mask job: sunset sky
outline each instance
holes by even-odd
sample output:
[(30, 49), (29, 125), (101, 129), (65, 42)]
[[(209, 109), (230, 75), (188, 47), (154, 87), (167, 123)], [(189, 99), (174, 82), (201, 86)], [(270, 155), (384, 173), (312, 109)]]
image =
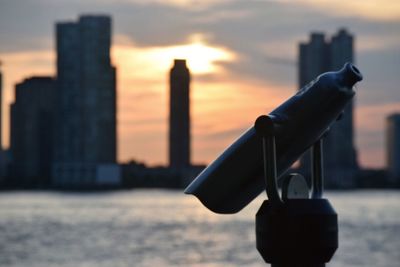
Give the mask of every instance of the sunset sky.
[(324, 31), (329, 36), (337, 32), (338, 28), (345, 27), (355, 36), (356, 64), (364, 75), (364, 81), (358, 86), (355, 112), (356, 144), (361, 165), (365, 167), (385, 167), (385, 149), (384, 136), (385, 118), (389, 113), (400, 112), (400, 1), (374, 1), (366, 0), (340, 1), (302, 0), (298, 1), (180, 0), (68, 0), (26, 0), (20, 1), (0, 0), (0, 57), (3, 74), (3, 144), (8, 147), (9, 118), (9, 104), (13, 101), (14, 85), (31, 75), (55, 75), (55, 23), (70, 20), (76, 21), (81, 14), (109, 14), (113, 20), (112, 63), (117, 67), (118, 113), (118, 161), (134, 159), (154, 165), (167, 163), (168, 73), (174, 58), (186, 58), (192, 74), (191, 95), (192, 143), (192, 158), (194, 163), (207, 163), (212, 160), (243, 131), (252, 125), (258, 115), (268, 113), (297, 90), (297, 46), (300, 41), (307, 41), (310, 31)]

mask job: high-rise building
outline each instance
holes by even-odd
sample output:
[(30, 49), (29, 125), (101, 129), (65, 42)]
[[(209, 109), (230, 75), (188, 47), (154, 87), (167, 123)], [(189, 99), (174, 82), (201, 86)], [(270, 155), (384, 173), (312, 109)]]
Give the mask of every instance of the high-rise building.
[(2, 97), (3, 89), (2, 91), (3, 80), (1, 66), (1, 60), (0, 63), (0, 151), (2, 151)]
[(12, 157), (12, 169), (13, 185), (18, 186), (47, 186), (50, 184), (51, 170), (53, 155), (54, 118), (55, 100), (55, 80), (51, 77), (31, 77), (16, 85), (15, 94), (15, 101), (11, 106), (10, 148)]
[(299, 88), (303, 87), (320, 74), (329, 70), (329, 46), (327, 42), (323, 33), (316, 33), (311, 34), (309, 43), (300, 43), (299, 48), (299, 59), (298, 63), (299, 65), (298, 70)]
[(190, 72), (186, 65), (186, 60), (176, 59), (170, 73), (170, 94), (169, 117), (169, 166), (174, 169), (181, 170), (190, 166)]
[(55, 161), (53, 174), (55, 184), (63, 186), (78, 186), (95, 184), (99, 164), (114, 164), (116, 159), (116, 70), (111, 64), (110, 56), (111, 38), (111, 18), (107, 16), (95, 16), (87, 15), (80, 17), (79, 22), (58, 23), (56, 27), (57, 67), (57, 122), (57, 138), (55, 148)]
[[(324, 139), (324, 153), (325, 183), (327, 187), (337, 187), (341, 188), (352, 187), (355, 185), (355, 177), (359, 169), (357, 161), (356, 150), (354, 144), (353, 110), (354, 100), (346, 106), (343, 114), (339, 120), (335, 122)], [(344, 29), (342, 29), (328, 41), (322, 33), (312, 33), (309, 43), (301, 43), (299, 47), (299, 89), (315, 78), (320, 74), (327, 71), (335, 71), (340, 69), (347, 62), (354, 62), (353, 49), (353, 36)], [(308, 152), (301, 160), (301, 167), (309, 176), (310, 164), (310, 157)]]
[(396, 113), (391, 115), (387, 117), (386, 124), (386, 144), (387, 162), (387, 166), (389, 181), (392, 185), (400, 186), (400, 113)]
[(6, 158), (7, 152), (5, 151), (3, 151), (2, 142), (2, 128), (3, 130), (2, 124), (3, 120), (2, 119), (2, 97), (3, 89), (2, 91), (3, 79), (1, 67), (1, 60), (0, 62), (0, 185), (4, 184), (5, 180), (4, 178), (6, 173), (6, 166), (7, 162)]

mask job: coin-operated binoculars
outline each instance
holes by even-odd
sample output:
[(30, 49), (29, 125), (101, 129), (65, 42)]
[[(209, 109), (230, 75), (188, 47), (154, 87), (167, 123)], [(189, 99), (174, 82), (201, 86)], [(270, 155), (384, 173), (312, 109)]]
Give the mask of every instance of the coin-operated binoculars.
[[(354, 65), (347, 63), (340, 71), (323, 73), (269, 114), (257, 118), (254, 126), (249, 129), (230, 146), (213, 162), (185, 189), (185, 193), (194, 195), (209, 209), (217, 213), (229, 214), (239, 212), (265, 189), (268, 196), (256, 214), (256, 238), (257, 248), (265, 261), (275, 266), (324, 266), (332, 257), (338, 246), (338, 230), (337, 215), (327, 199), (323, 199), (323, 173), (322, 138), (332, 124), (339, 118), (345, 107), (355, 94), (353, 87), (357, 82), (362, 80), (362, 75)], [(309, 188), (304, 178), (298, 174), (284, 175), (292, 164), (310, 147), (312, 152), (312, 180), (311, 197), (309, 197)], [(278, 179), (282, 179), (282, 196), (278, 192)]]

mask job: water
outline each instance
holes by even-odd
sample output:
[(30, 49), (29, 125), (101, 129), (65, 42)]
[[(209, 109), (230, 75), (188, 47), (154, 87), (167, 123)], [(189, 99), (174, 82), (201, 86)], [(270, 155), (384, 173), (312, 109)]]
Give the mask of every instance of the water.
[[(13, 192), (0, 194), (0, 266), (13, 266), (48, 267), (52, 266), (73, 267), (81, 267), (158, 266), (205, 266), (209, 267), (224, 266), (267, 266), (262, 260), (255, 248), (254, 223), (255, 213), (263, 198), (259, 198), (237, 215), (216, 215), (205, 209), (194, 197), (185, 195), (177, 191), (146, 190), (132, 191), (87, 194), (79, 193)], [(329, 192), (327, 196), (339, 214), (340, 226), (340, 246), (329, 266), (337, 267), (363, 266), (400, 267), (400, 191), (348, 191), (346, 192)]]

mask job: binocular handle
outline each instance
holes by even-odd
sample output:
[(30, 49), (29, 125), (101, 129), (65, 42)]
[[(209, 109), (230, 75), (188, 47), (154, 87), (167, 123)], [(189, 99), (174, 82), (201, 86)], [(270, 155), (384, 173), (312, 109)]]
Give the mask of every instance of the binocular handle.
[(323, 140), (321, 137), (312, 147), (311, 151), (311, 155), (312, 183), (311, 198), (315, 199), (320, 198), (322, 198), (323, 192), (324, 181), (323, 162)]
[(283, 203), (279, 193), (277, 182), (276, 157), (275, 134), (276, 133), (275, 124), (271, 117), (266, 115), (261, 115), (256, 119), (254, 127), (257, 133), (262, 137), (263, 159), (264, 176), (266, 188), (266, 192), (269, 199), (273, 205), (282, 205)]
[[(265, 181), (266, 191), (269, 200), (273, 205), (278, 206), (282, 205), (284, 202), (279, 194), (279, 191), (277, 181), (278, 180), (276, 166), (276, 153), (275, 136), (279, 130), (272, 117), (267, 115), (260, 115), (255, 122), (254, 127), (258, 135), (262, 138), (263, 160), (264, 177)], [(311, 167), (312, 171), (311, 198), (315, 199), (322, 198), (323, 190), (323, 182), (324, 178), (323, 171), (323, 142), (321, 137), (312, 147), (311, 152)], [(299, 191), (298, 195), (304, 198), (308, 198), (308, 188), (306, 183), (301, 175), (295, 174), (297, 175), (289, 175), (283, 185), (282, 192), (282, 196), (285, 200), (290, 197), (290, 186), (299, 187), (297, 191)]]

